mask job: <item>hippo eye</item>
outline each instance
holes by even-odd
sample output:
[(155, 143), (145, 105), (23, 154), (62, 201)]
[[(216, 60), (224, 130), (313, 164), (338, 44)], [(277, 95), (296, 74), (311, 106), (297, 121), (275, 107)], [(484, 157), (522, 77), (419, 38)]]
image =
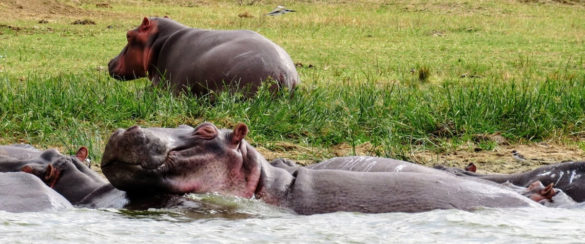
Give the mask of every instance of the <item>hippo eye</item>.
[(196, 137), (203, 139), (209, 140), (215, 138), (217, 134), (217, 131), (213, 126), (209, 125), (203, 125), (198, 128), (195, 131), (193, 135)]

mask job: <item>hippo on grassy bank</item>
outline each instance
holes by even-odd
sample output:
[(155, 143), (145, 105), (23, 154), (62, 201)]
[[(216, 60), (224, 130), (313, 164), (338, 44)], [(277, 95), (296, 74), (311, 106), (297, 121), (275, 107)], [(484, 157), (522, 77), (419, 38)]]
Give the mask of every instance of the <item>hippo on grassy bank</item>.
[(36, 176), (22, 172), (11, 172), (7, 173), (0, 173), (0, 211), (17, 212), (26, 212), (52, 210), (71, 208), (72, 206), (69, 201), (49, 187)]
[(299, 77), (295, 67), (289, 55), (279, 46), (256, 32), (245, 30), (219, 31), (196, 29), (187, 27), (167, 18), (145, 18), (141, 25), (135, 29), (127, 32), (127, 44), (119, 55), (110, 61), (108, 66), (110, 75), (116, 79), (127, 80), (148, 76), (155, 85), (161, 82), (168, 82), (175, 92), (187, 90), (197, 95), (221, 91), (226, 87), (243, 92), (248, 97), (253, 95), (264, 81), (270, 80), (275, 81), (271, 88), (287, 88), (292, 91), (299, 82)]
[(142, 128), (134, 126), (126, 130), (120, 129), (114, 132), (107, 143), (101, 166), (103, 172), (113, 185), (120, 189), (130, 192), (154, 193), (161, 192), (184, 193), (201, 193), (214, 192), (247, 198), (256, 198), (275, 205), (291, 209), (300, 214), (313, 214), (340, 211), (352, 211), (370, 213), (395, 212), (418, 212), (436, 209), (474, 209), (480, 207), (522, 207), (539, 205), (518, 193), (497, 185), (470, 180), (430, 168), (428, 172), (355, 172), (339, 170), (315, 170), (299, 167), (292, 171), (270, 165), (256, 150), (243, 139), (248, 134), (248, 126), (239, 123), (233, 130), (221, 129), (210, 123), (204, 123), (194, 128), (185, 125), (177, 128)]
[[(87, 148), (83, 147), (79, 149), (75, 156), (64, 155), (53, 149), (42, 151), (27, 145), (10, 145), (8, 146), (0, 146), (0, 172), (12, 172), (9, 174), (16, 174), (15, 172), (29, 173), (28, 175), (38, 179), (33, 181), (24, 176), (10, 176), (18, 178), (13, 179), (3, 178), (2, 184), (8, 182), (0, 191), (2, 199), (10, 199), (13, 204), (22, 204), (33, 201), (43, 202), (47, 199), (53, 199), (51, 192), (60, 194), (68, 203), (78, 207), (97, 208), (120, 208), (137, 209), (160, 208), (182, 208), (187, 209), (218, 208), (209, 204), (203, 203), (175, 194), (152, 194), (146, 195), (130, 194), (117, 189), (85, 164), (88, 154)], [(38, 182), (44, 182), (43, 187), (39, 186)], [(40, 208), (28, 209), (32, 211)]]

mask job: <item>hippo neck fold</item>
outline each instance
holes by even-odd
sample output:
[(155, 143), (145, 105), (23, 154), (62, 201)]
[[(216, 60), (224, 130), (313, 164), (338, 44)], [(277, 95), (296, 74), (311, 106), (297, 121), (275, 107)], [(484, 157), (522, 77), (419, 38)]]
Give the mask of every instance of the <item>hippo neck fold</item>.
[(155, 34), (150, 38), (147, 46), (151, 47), (148, 52), (146, 61), (147, 65), (148, 76), (151, 80), (155, 78), (161, 77), (161, 74), (165, 72), (164, 70), (158, 70), (156, 65), (159, 55), (160, 51), (167, 43), (171, 36), (182, 30), (189, 29), (193, 29), (188, 27), (174, 21), (164, 18), (150, 18), (155, 21), (157, 26), (157, 30)]
[(283, 169), (274, 167), (269, 164), (265, 159), (261, 165), (260, 178), (255, 193), (255, 197), (264, 201), (267, 203), (277, 205), (279, 206), (287, 204), (282, 201), (288, 198), (286, 196), (290, 190), (290, 188), (294, 183), (295, 178), (292, 174), (287, 171)]
[(239, 146), (239, 150), (242, 155), (243, 162), (242, 163), (243, 170), (246, 175), (246, 184), (244, 194), (239, 195), (243, 197), (254, 197), (270, 204), (281, 205), (281, 201), (284, 199), (289, 187), (293, 181), (294, 177), (290, 173), (283, 169), (274, 167), (253, 147), (244, 140), (242, 140)]

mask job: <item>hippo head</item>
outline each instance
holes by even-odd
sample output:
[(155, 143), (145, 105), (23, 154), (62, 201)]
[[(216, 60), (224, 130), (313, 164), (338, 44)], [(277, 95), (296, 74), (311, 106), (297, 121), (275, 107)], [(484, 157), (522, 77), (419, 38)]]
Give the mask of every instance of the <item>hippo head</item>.
[(144, 17), (142, 24), (135, 29), (128, 31), (126, 35), (127, 39), (127, 45), (122, 49), (121, 53), (110, 61), (108, 65), (110, 76), (120, 80), (132, 80), (138, 78), (145, 77), (148, 69), (152, 54), (151, 42), (158, 32), (157, 21)]
[(88, 149), (82, 146), (74, 156), (63, 155), (54, 149), (46, 150), (36, 159), (15, 162), (15, 164), (20, 170), (37, 176), (49, 186), (62, 195), (72, 203), (76, 203), (80, 201), (95, 188), (106, 183), (104, 179), (98, 175), (85, 164), (88, 156)]
[(130, 192), (151, 193), (149, 192), (196, 193), (215, 192), (244, 197), (252, 197), (260, 179), (260, 161), (264, 160), (260, 154), (243, 139), (248, 134), (248, 127), (244, 124), (238, 124), (233, 130), (221, 129), (210, 123), (203, 123), (195, 128), (188, 126), (181, 126), (177, 128), (143, 128), (134, 126), (126, 130), (120, 129), (114, 132), (107, 143), (102, 160), (101, 168), (105, 175), (115, 187)]

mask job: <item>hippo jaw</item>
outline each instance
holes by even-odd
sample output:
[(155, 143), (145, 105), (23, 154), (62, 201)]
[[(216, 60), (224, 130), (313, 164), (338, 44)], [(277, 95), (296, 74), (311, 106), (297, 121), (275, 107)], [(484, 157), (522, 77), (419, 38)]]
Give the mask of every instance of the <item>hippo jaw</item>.
[(102, 161), (102, 171), (114, 186), (125, 191), (134, 192), (199, 193), (215, 192), (251, 198), (257, 185), (259, 176), (259, 169), (251, 166), (247, 159), (249, 146), (243, 139), (248, 130), (244, 124), (239, 131), (218, 130), (213, 124), (205, 123), (195, 128), (185, 126), (173, 129), (132, 127), (127, 130), (119, 130), (113, 133), (107, 144)]

